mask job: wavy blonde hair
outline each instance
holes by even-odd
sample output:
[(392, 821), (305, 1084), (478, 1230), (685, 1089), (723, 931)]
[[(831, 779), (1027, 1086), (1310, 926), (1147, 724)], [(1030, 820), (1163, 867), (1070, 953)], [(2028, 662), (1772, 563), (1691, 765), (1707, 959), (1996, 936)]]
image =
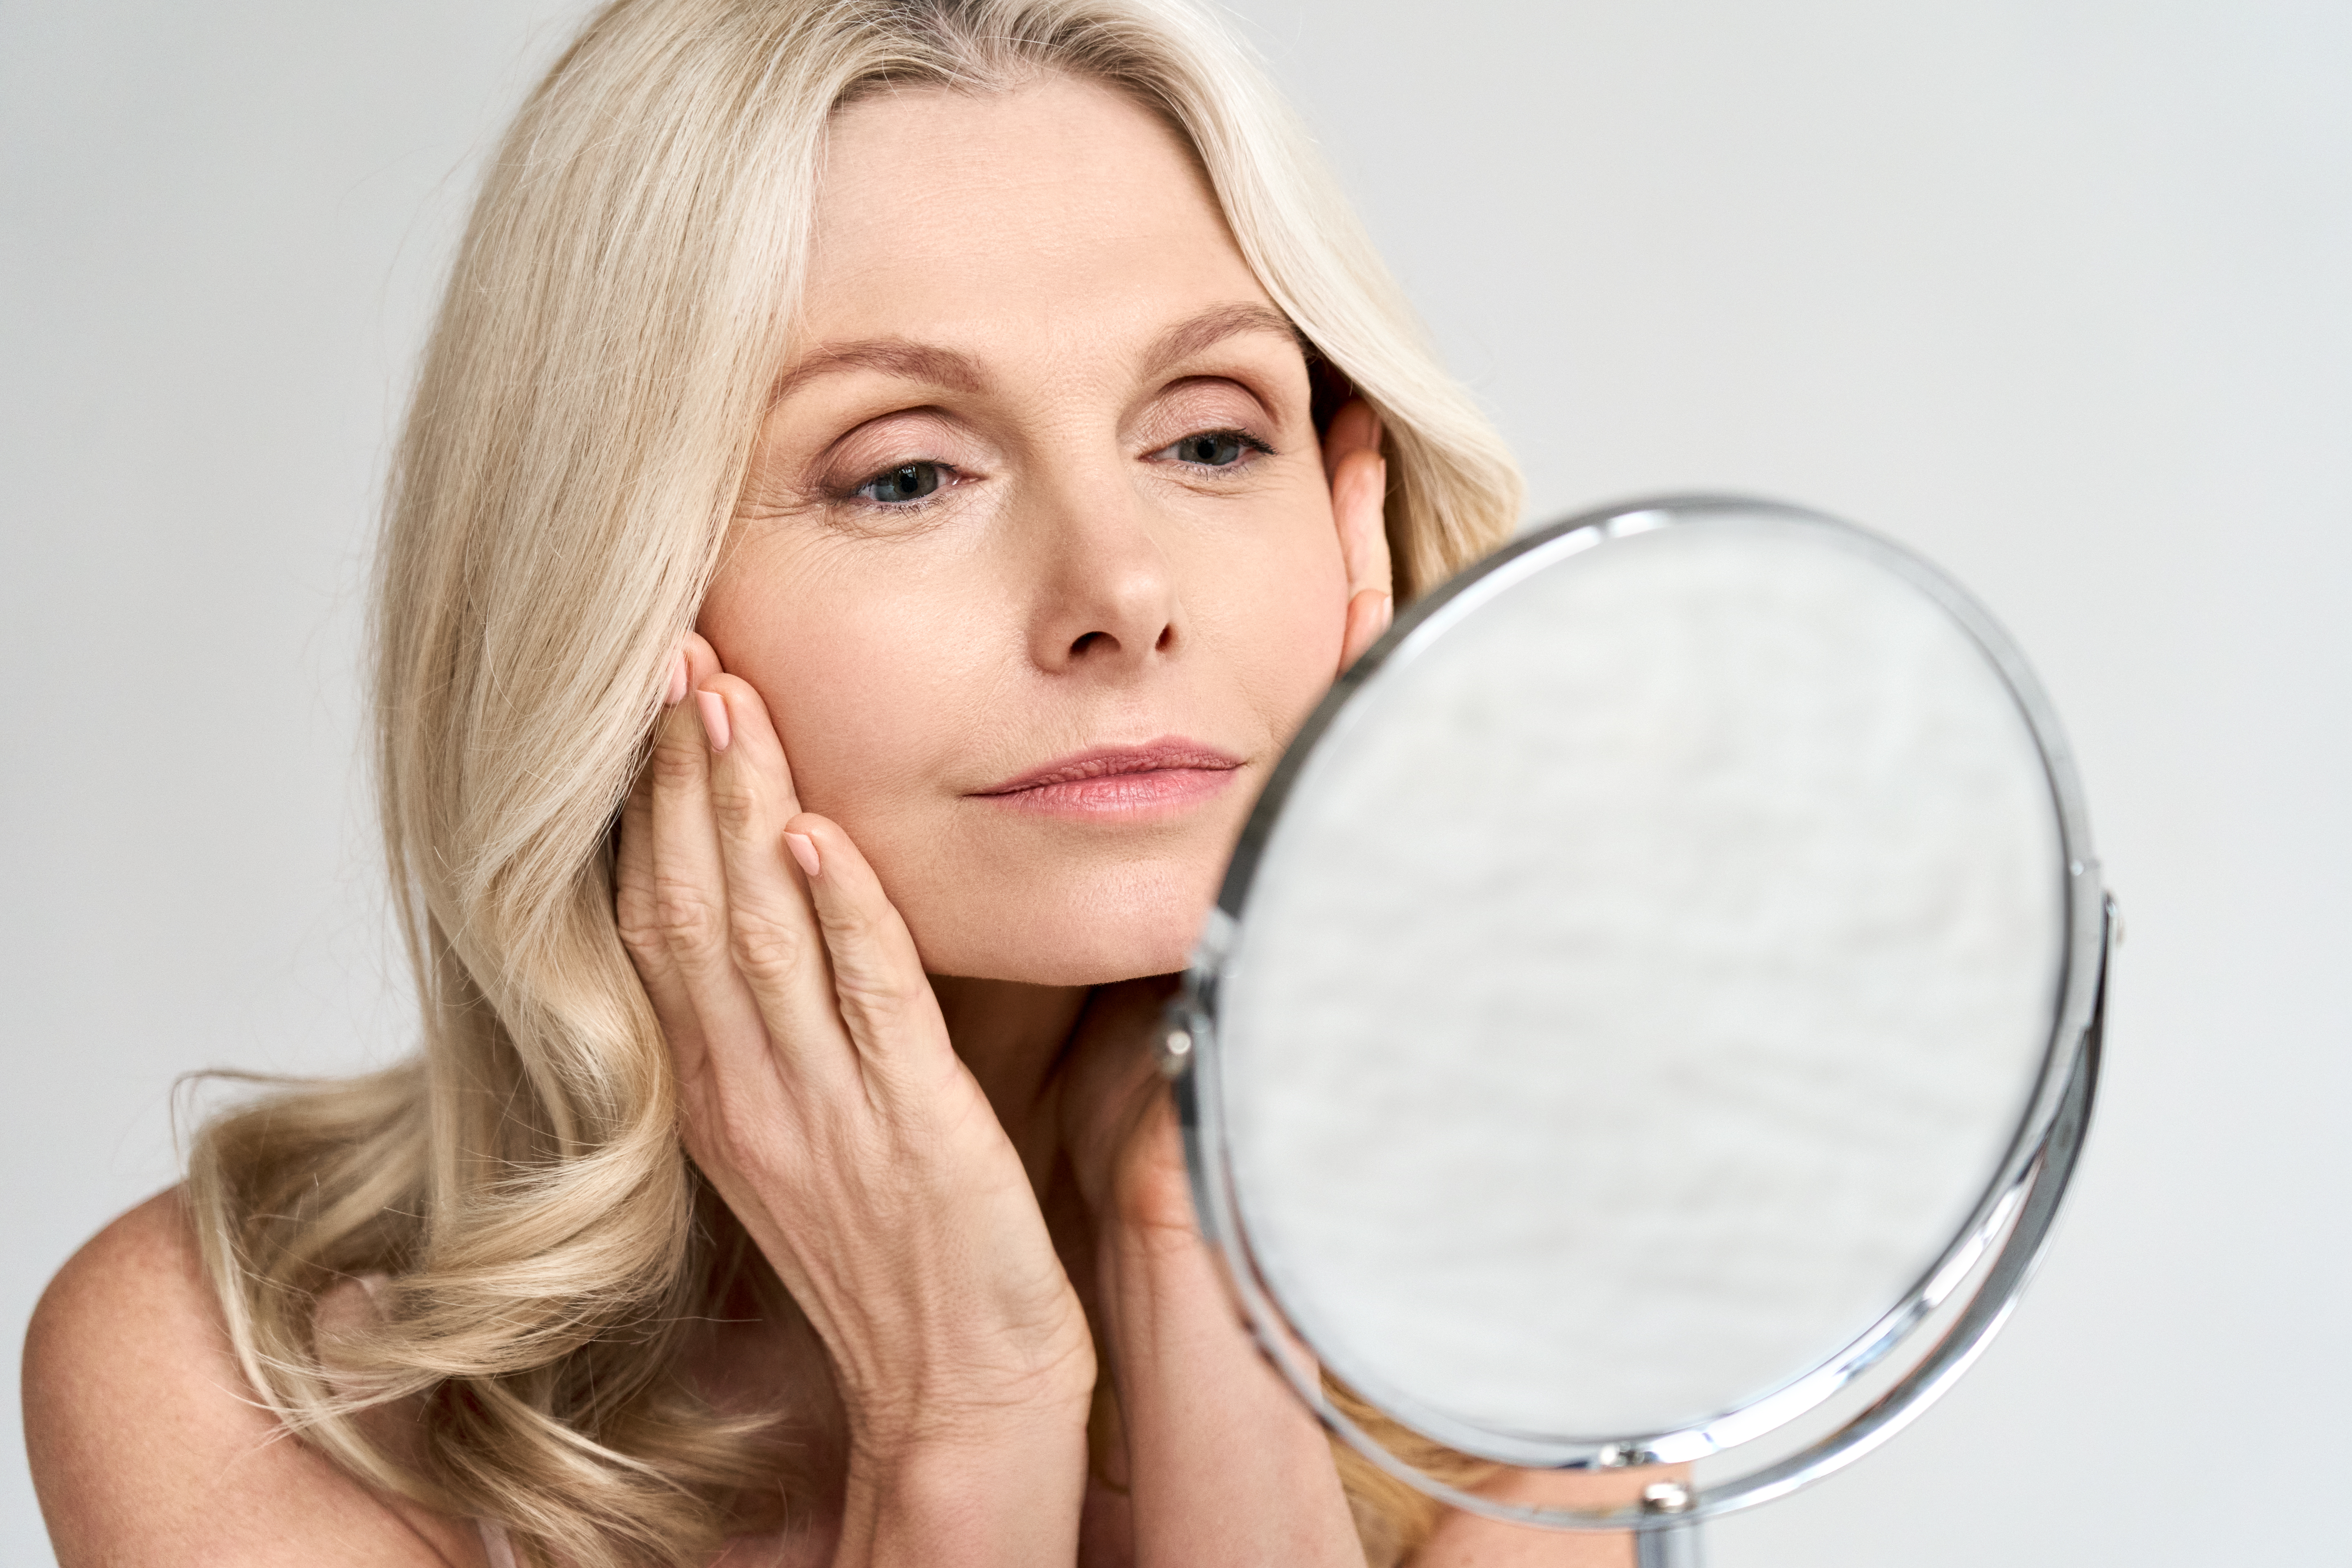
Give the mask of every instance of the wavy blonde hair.
[[(610, 846), (614, 818), (643, 758), (672, 651), (692, 625), (733, 510), (769, 388), (784, 357), (829, 115), (883, 85), (995, 93), (1054, 71), (1112, 85), (1167, 119), (1198, 154), (1246, 262), (1319, 356), (1383, 415), (1391, 482), (1386, 518), (1402, 596), (1425, 589), (1504, 539), (1519, 510), (1518, 477), (1490, 424), (1442, 369), (1310, 141), (1241, 47), (1183, 0), (621, 0), (597, 14), (526, 101), (482, 187), (422, 365), (388, 496), (373, 622), (381, 822), (394, 896), (422, 998), (424, 1048), (408, 1063), (359, 1080), (289, 1087), (211, 1122), (193, 1145), (188, 1196), (243, 1370), (284, 1421), (363, 1479), (453, 1515), (501, 1522), (528, 1559), (597, 1568), (706, 1561), (753, 1498), (796, 1500), (773, 1425), (723, 1415), (695, 1399), (677, 1373), (689, 1325), (774, 1284), (681, 1153), (667, 1054), (646, 996), (616, 935)], [(1430, 1507), (1344, 1450), (1341, 1469), (1373, 1559), (1395, 1561), (1427, 1533)], [(316, 1303), (338, 1281), (385, 1274), (373, 1323), (322, 1336)], [(404, 1398), (422, 1407), (420, 1442), (394, 1448), (372, 1436), (364, 1407)]]

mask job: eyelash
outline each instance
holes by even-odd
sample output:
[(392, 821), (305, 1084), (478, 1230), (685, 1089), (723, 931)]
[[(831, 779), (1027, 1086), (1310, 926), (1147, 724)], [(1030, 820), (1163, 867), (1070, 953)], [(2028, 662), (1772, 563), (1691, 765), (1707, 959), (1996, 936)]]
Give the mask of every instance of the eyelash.
[[(891, 465), (866, 477), (835, 495), (835, 500), (845, 503), (863, 503), (866, 508), (907, 515), (925, 510), (959, 481), (961, 475), (953, 466), (935, 459), (915, 458)], [(887, 501), (866, 496), (865, 491), (913, 469), (932, 469), (939, 478), (931, 489), (924, 495), (901, 501)]]
[[(953, 466), (932, 459), (918, 459), (895, 464), (869, 475), (834, 496), (837, 503), (862, 503), (870, 509), (908, 515), (928, 509), (947, 490), (955, 487), (961, 476)], [(887, 501), (867, 496), (865, 492), (908, 469), (932, 469), (940, 477), (931, 491), (903, 501)], [(1207, 438), (1231, 438), (1246, 452), (1271, 457), (1275, 449), (1262, 439), (1238, 428), (1218, 428), (1192, 432), (1149, 455), (1155, 458), (1172, 453), (1188, 442)], [(1202, 464), (1181, 458), (1171, 458), (1191, 468), (1221, 471), (1242, 466), (1242, 458), (1230, 464)]]
[[(1244, 452), (1272, 456), (1275, 449), (1265, 441), (1241, 429), (1228, 427), (1191, 432), (1153, 453), (1153, 457), (1174, 452), (1188, 443), (1206, 438), (1230, 438), (1240, 446)], [(1240, 458), (1229, 464), (1202, 464), (1180, 458), (1172, 459), (1192, 468), (1223, 471), (1240, 468), (1246, 459)]]

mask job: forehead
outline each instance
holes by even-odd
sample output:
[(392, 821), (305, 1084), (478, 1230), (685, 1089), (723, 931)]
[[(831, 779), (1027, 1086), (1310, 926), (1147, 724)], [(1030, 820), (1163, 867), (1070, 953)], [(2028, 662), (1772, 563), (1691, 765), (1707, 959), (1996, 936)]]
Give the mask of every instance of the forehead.
[(1208, 302), (1267, 300), (1234, 244), (1205, 177), (1182, 141), (1166, 123), (1125, 96), (1095, 83), (1049, 76), (1013, 90), (974, 94), (933, 88), (879, 92), (844, 108), (832, 121), (818, 195), (810, 270), (803, 300), (803, 324), (816, 335), (944, 335), (985, 347), (991, 340), (1041, 347), (1082, 333), (1150, 334)]

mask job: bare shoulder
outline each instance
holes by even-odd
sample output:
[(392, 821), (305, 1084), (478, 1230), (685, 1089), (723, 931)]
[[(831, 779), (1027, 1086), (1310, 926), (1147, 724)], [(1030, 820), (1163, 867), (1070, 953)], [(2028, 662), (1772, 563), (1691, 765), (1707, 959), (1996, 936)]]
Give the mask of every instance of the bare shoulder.
[(116, 1562), (189, 1565), (339, 1563), (385, 1568), (480, 1563), (480, 1549), (468, 1531), (383, 1499), (287, 1434), (249, 1389), (232, 1354), (221, 1315), (201, 1270), (196, 1239), (175, 1188), (119, 1216), (73, 1257), (48, 1287), (34, 1314), (24, 1350), (24, 1417), (33, 1476), (61, 1568)]

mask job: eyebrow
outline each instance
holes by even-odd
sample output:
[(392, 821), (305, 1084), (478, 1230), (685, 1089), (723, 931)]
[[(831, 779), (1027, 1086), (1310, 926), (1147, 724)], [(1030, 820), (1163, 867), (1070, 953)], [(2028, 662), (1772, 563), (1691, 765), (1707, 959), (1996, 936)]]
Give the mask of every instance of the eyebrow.
[[(896, 337), (818, 345), (780, 375), (770, 394), (772, 405), (815, 377), (853, 369), (864, 369), (965, 393), (980, 391), (985, 378), (975, 360), (956, 351)], [(1306, 339), (1285, 315), (1265, 305), (1243, 302), (1213, 307), (1171, 327), (1154, 342), (1142, 360), (1146, 376), (1156, 374), (1229, 338), (1253, 332), (1271, 332), (1291, 340), (1305, 353), (1311, 351)]]
[(1174, 326), (1162, 335), (1144, 357), (1145, 374), (1151, 375), (1192, 357), (1231, 337), (1253, 332), (1271, 332), (1291, 340), (1304, 353), (1310, 353), (1307, 339), (1285, 315), (1261, 303), (1235, 303), (1211, 308)]
[(772, 406), (810, 379), (845, 370), (866, 369), (959, 392), (979, 392), (984, 379), (976, 362), (955, 351), (896, 337), (817, 346), (780, 375), (769, 396)]

